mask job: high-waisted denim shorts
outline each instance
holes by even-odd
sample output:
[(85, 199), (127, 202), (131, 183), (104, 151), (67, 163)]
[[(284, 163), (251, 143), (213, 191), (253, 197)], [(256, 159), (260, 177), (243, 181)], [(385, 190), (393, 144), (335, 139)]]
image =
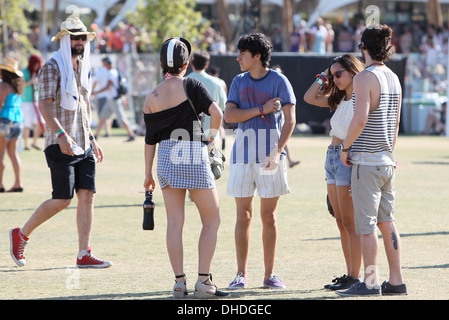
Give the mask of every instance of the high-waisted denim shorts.
[(351, 185), (351, 177), (352, 167), (346, 167), (340, 160), (340, 153), (341, 153), (339, 145), (335, 146), (329, 146), (326, 156), (325, 168), (326, 176), (326, 184), (334, 184), (337, 186), (347, 186)]

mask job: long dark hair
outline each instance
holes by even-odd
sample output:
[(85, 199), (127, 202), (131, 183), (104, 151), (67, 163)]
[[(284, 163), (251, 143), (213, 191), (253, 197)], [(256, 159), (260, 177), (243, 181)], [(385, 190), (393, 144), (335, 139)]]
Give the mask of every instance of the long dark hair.
[(15, 74), (3, 69), (1, 69), (1, 77), (3, 82), (7, 83), (11, 86), (14, 93), (18, 94), (22, 94), (23, 89), (22, 84), (22, 78), (18, 76)]
[[(338, 63), (346, 70), (354, 76), (360, 72), (364, 69), (364, 65), (359, 59), (354, 56), (350, 54), (347, 54), (334, 58), (328, 69), (327, 74), (331, 76), (331, 68), (333, 64)], [(324, 95), (329, 95), (328, 99), (328, 103), (331, 111), (334, 111), (340, 103), (345, 97), (346, 93), (344, 90), (340, 90), (335, 84), (333, 80), (328, 79), (329, 86), (324, 90)]]

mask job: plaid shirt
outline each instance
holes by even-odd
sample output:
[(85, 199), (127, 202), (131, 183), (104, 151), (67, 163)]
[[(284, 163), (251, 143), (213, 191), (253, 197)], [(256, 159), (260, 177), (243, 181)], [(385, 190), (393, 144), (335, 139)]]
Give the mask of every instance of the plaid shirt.
[[(73, 111), (66, 110), (60, 106), (61, 100), (61, 86), (60, 88), (61, 77), (58, 65), (55, 59), (50, 59), (40, 70), (38, 79), (39, 89), (39, 100), (53, 99), (52, 108), (53, 113), (69, 136), (81, 147), (85, 150), (90, 146), (89, 136), (91, 119), (91, 113), (90, 104), (88, 98), (88, 91), (80, 85), (80, 72), (74, 71), (79, 92), (80, 92), (80, 97), (77, 108)], [(56, 135), (47, 125), (45, 128), (45, 148), (50, 145), (59, 143)], [(82, 60), (78, 60), (80, 64), (80, 71)]]

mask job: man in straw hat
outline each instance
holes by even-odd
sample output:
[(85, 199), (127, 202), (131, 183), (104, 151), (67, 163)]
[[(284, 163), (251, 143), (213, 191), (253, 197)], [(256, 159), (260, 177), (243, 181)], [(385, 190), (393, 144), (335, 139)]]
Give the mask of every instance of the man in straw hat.
[(45, 135), (45, 154), (50, 171), (53, 190), (52, 198), (42, 203), (22, 228), (15, 228), (10, 231), (11, 249), (11, 256), (18, 266), (25, 266), (24, 248), (31, 233), (40, 225), (67, 207), (71, 202), (75, 190), (78, 198), (77, 215), (77, 223), (79, 239), (79, 251), (76, 263), (78, 267), (87, 268), (105, 268), (111, 266), (111, 262), (98, 259), (92, 253), (90, 247), (90, 238), (93, 216), (95, 185), (95, 161), (103, 161), (103, 152), (95, 140), (90, 126), (91, 114), (91, 109), (89, 101), (90, 89), (90, 66), (89, 62), (90, 42), (95, 37), (95, 33), (89, 32), (79, 18), (70, 18), (61, 24), (61, 30), (51, 41), (60, 40), (60, 48), (44, 66), (39, 73), (39, 108), (46, 122)]

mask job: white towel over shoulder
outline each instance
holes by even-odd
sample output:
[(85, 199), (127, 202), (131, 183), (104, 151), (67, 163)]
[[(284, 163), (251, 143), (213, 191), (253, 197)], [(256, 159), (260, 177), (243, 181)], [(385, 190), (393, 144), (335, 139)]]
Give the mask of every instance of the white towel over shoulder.
[[(66, 35), (60, 39), (61, 47), (58, 51), (53, 54), (52, 58), (56, 60), (61, 74), (61, 107), (67, 110), (74, 111), (78, 105), (79, 99), (79, 94), (71, 59), (72, 57), (71, 51), (70, 36)], [(90, 85), (90, 41), (87, 41), (85, 46), (81, 73), (81, 86), (88, 90), (88, 95), (90, 95), (91, 86)]]

